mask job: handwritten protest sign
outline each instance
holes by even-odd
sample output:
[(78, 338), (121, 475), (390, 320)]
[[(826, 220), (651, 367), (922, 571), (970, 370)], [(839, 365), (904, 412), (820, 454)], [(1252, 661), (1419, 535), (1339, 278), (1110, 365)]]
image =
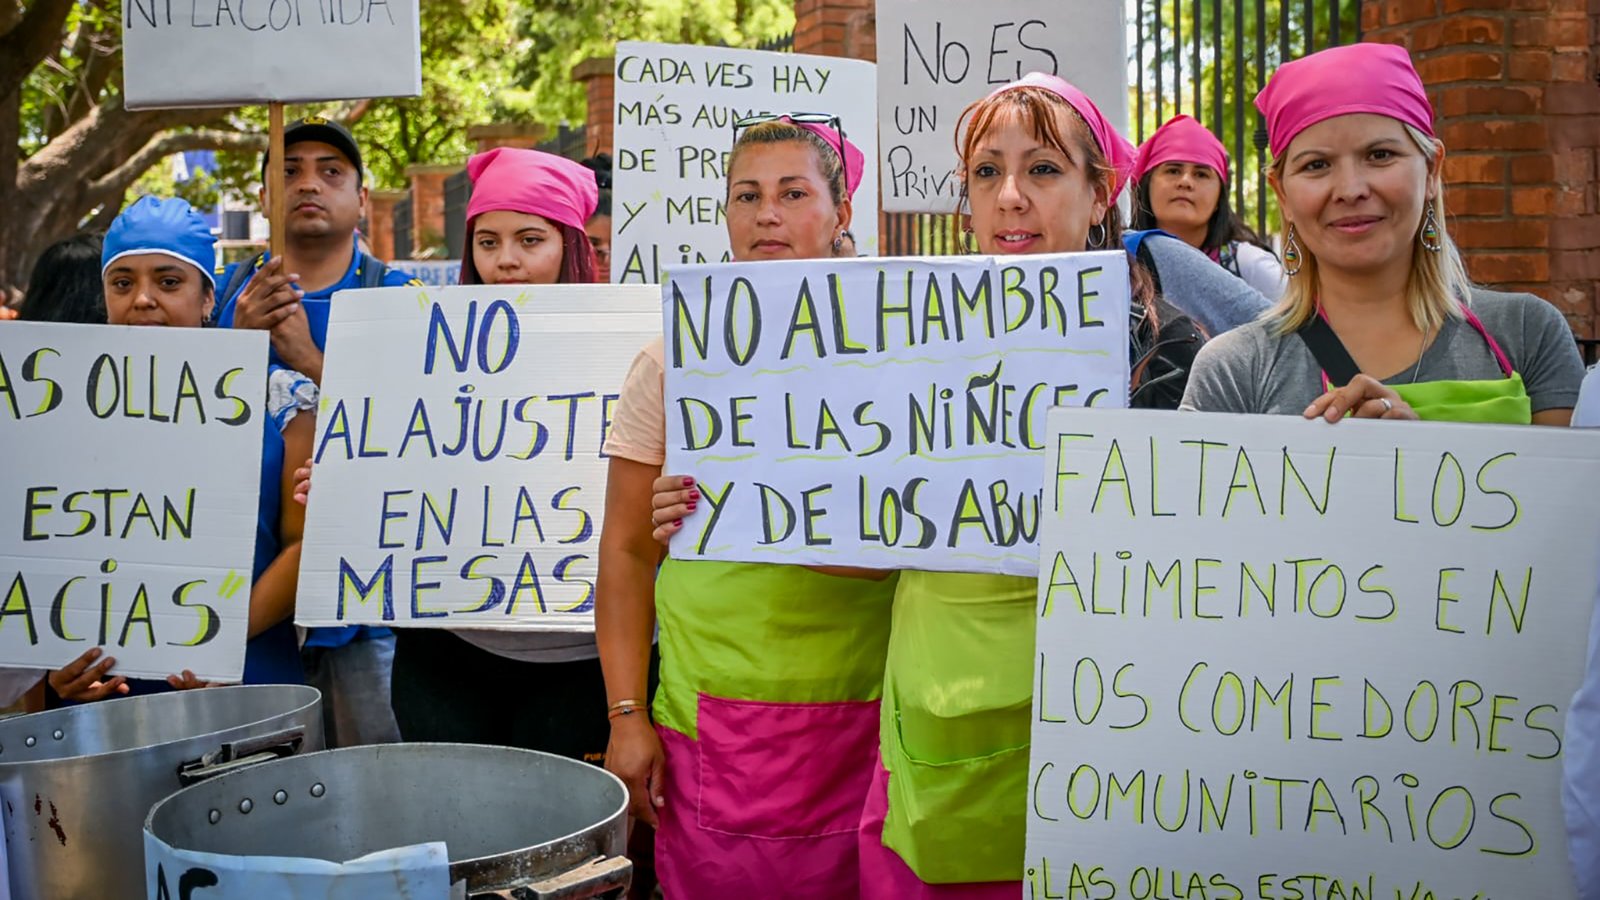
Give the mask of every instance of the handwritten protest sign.
[(203, 680), (237, 681), (242, 674), (254, 556), (262, 453), (267, 336), (264, 332), (11, 323), (0, 329), (0, 442), (6, 461), (0, 468), (0, 665), (58, 668), (97, 645), (117, 659), (117, 674), (158, 678), (190, 668)]
[(878, 110), (883, 179), (882, 203), (886, 212), (955, 212), (960, 188), (954, 144), (957, 122), (964, 107), (999, 87), (1033, 71), (1059, 75), (1085, 92), (1120, 133), (1128, 133), (1128, 95), (1125, 4), (1120, 0), (988, 0), (979, 4), (961, 0), (877, 0)]
[(581, 285), (379, 289), (341, 292), (332, 307), (327, 362), (298, 593), (297, 622), (302, 625), (380, 624), (565, 631), (591, 630), (607, 461), (600, 451), (622, 382), (637, 351), (659, 334), (659, 288)]
[(1128, 390), (1128, 273), (1125, 253), (1094, 253), (1029, 256), (774, 262), (683, 267), (673, 271), (664, 297), (668, 471), (693, 475), (707, 502), (687, 520), (672, 553), (690, 558), (1031, 574), (1037, 572), (1038, 458), (1044, 447), (1045, 411), (1054, 404), (1125, 406)]
[(187, 895), (183, 887), (200, 887), (207, 900), (255, 900), (269, 896), (281, 900), (360, 900), (381, 896), (389, 897), (450, 898), (449, 855), (445, 842), (435, 842), (382, 850), (343, 863), (299, 857), (220, 854), (173, 847), (146, 829), (144, 836), (148, 900), (179, 900)]
[(831, 57), (698, 46), (621, 42), (616, 47), (614, 214), (612, 280), (622, 283), (662, 283), (666, 269), (694, 263), (721, 262), (731, 259), (726, 228), (726, 170), (736, 121), (761, 114), (821, 113), (839, 116), (847, 138), (865, 154), (864, 177), (855, 195), (851, 228), (860, 255), (876, 255), (878, 244), (875, 66), (869, 62)]
[(303, 102), (335, 99), (418, 95), (421, 90), (420, 37), (417, 0), (232, 0), (126, 0), (122, 5), (125, 103), (129, 109), (222, 106), (261, 102)]
[(1384, 898), (1572, 898), (1560, 798), (1564, 722), (1583, 667), (1587, 627), (1600, 574), (1600, 512), (1586, 486), (1600, 483), (1600, 436), (1560, 429), (1353, 421), (1330, 425), (1292, 418), (1059, 409), (1051, 413), (1041, 545), (1038, 651), (1026, 870), (1031, 897)]

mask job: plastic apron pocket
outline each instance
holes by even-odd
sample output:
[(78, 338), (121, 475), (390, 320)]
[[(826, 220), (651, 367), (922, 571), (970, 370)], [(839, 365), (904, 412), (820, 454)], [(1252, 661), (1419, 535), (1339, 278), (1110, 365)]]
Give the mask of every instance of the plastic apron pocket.
[(855, 833), (871, 782), (878, 737), (878, 701), (850, 701), (831, 703), (781, 703), (724, 699), (701, 694), (697, 705), (700, 750), (698, 824), (703, 828), (738, 835), (769, 838), (796, 838)]

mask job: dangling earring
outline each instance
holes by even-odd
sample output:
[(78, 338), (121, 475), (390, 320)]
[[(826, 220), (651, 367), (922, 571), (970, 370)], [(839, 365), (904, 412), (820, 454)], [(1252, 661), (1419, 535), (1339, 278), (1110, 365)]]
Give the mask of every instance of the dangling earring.
[(963, 229), (962, 236), (962, 241), (964, 252), (970, 255), (978, 252), (974, 245), (974, 233), (971, 228)]
[(1292, 277), (1298, 274), (1302, 267), (1303, 262), (1300, 249), (1297, 242), (1295, 226), (1291, 224), (1288, 230), (1287, 238), (1283, 252), (1284, 270), (1287, 275)]
[(1443, 244), (1438, 221), (1436, 217), (1433, 204), (1428, 204), (1419, 237), (1421, 245), (1431, 252), (1437, 253), (1442, 251)]
[[(1108, 230), (1103, 221), (1095, 223), (1089, 230), (1089, 240), (1091, 248), (1103, 248), (1108, 236)], [(1095, 228), (1099, 228), (1099, 233), (1096, 237)]]

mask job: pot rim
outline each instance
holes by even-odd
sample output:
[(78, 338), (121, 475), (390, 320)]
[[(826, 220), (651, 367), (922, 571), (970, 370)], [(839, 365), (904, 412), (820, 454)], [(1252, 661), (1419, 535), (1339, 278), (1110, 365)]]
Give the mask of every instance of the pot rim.
[[(507, 850), (498, 853), (462, 859), (449, 859), (448, 864), (453, 870), (459, 866), (494, 861), (542, 847), (568, 841), (612, 823), (620, 816), (627, 816), (628, 794), (626, 786), (615, 774), (599, 766), (551, 753), (504, 746), (453, 742), (402, 742), (400, 743), (364, 745), (302, 753), (227, 773), (169, 794), (152, 806), (143, 821), (143, 834), (167, 842), (153, 830), (154, 819), (161, 810), (193, 790), (224, 783), (231, 779), (276, 766), (292, 764), (309, 758), (351, 753), (409, 753), (444, 749), (476, 753), (491, 752), (549, 758), (593, 771), (611, 783), (620, 793), (620, 802), (616, 808), (602, 818), (584, 828), (531, 845)], [(225, 854), (223, 855), (268, 858), (267, 854)], [(375, 848), (372, 852), (392, 848)]]
[[(208, 697), (230, 692), (249, 691), (253, 692), (276, 691), (301, 694), (304, 702), (262, 718), (232, 726), (155, 743), (100, 752), (26, 760), (21, 759), (7, 760), (0, 754), (0, 774), (12, 769), (23, 771), (33, 767), (87, 760), (112, 759), (193, 742), (214, 742), (218, 736), (289, 716), (310, 715), (321, 702), (321, 691), (308, 685), (278, 684), (257, 685), (230, 685), (195, 689), (206, 692)], [(9, 730), (37, 717), (69, 714), (60, 718), (69, 718), (82, 710), (88, 710), (91, 714), (109, 704), (137, 702), (152, 706), (164, 703), (186, 702), (195, 691), (173, 691), (161, 693), (117, 698), (14, 717), (0, 722), (0, 731)]]

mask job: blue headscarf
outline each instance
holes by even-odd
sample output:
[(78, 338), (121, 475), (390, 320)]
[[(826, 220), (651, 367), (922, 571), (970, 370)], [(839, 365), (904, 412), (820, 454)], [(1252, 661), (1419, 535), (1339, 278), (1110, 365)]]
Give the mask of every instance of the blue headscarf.
[(193, 265), (215, 288), (215, 239), (204, 219), (182, 198), (162, 199), (148, 195), (140, 198), (120, 213), (106, 234), (102, 255), (102, 274), (120, 257), (144, 254), (165, 255)]

